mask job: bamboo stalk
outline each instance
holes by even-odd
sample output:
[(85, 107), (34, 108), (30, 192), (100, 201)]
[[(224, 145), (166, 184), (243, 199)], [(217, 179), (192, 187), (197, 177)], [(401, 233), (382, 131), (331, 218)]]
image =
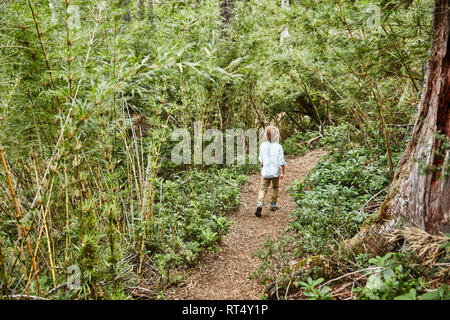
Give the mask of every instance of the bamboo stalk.
[[(153, 220), (153, 192), (157, 171), (157, 166), (159, 158), (161, 147), (163, 142), (166, 129), (169, 118), (168, 116), (165, 124), (163, 133), (158, 142), (159, 142), (158, 148), (156, 153), (152, 153), (152, 160), (151, 158), (152, 166), (152, 175), (150, 185), (150, 192), (148, 202), (149, 213), (145, 215), (145, 218), (143, 231), (143, 235), (141, 239), (141, 243), (139, 253), (139, 262), (137, 276), (139, 280), (142, 272), (143, 256), (146, 234), (146, 229), (149, 218)], [(154, 145), (152, 142), (152, 146)]]
[(66, 60), (67, 64), (67, 68), (68, 88), (68, 94), (67, 99), (70, 100), (72, 95), (72, 84), (73, 80), (71, 66), (72, 68), (72, 63), (73, 57), (71, 56), (72, 52), (72, 45), (69, 22), (69, 16), (70, 16), (68, 11), (70, 4), (71, 3), (67, 0), (65, 2), (65, 12), (66, 16), (65, 18), (66, 32), (67, 54)]
[[(39, 27), (39, 23), (37, 20), (36, 14), (35, 14), (33, 6), (30, 0), (27, 0), (34, 22), (38, 40), (47, 68), (49, 72), (50, 80), (52, 84), (54, 90), (56, 91), (56, 85), (52, 75), (52, 70), (48, 59), (47, 54), (42, 41), (41, 35), (44, 34), (40, 31)], [(56, 96), (59, 112), (60, 114), (62, 111), (62, 106), (58, 96)]]
[[(54, 259), (53, 261), (52, 255), (51, 245), (48, 231), (47, 220), (47, 216), (49, 211), (49, 207), (50, 197), (48, 198), (45, 210), (42, 203), (40, 206), (40, 208), (42, 212), (42, 221), (41, 226), (39, 230), (39, 234), (38, 238), (36, 242), (36, 246), (34, 251), (34, 255), (36, 256), (39, 249), (39, 247), (42, 235), (44, 231), (45, 231), (47, 239), (47, 244), (49, 256), (50, 264), (50, 273), (51, 273), (54, 286), (55, 289), (56, 285), (56, 277)], [(30, 283), (31, 275), (31, 274), (30, 274), (27, 282), (26, 287), (27, 289)], [(52, 190), (54, 178), (52, 179), (51, 188)], [(51, 191), (50, 189), (50, 193), (51, 195)], [(54, 252), (53, 256), (55, 256)]]
[(69, 201), (68, 184), (68, 180), (66, 167), (64, 166), (65, 187), (65, 211), (66, 215), (65, 218), (65, 261), (68, 262), (69, 260), (69, 254), (68, 256), (69, 250), (69, 246), (71, 247), (70, 234), (70, 230), (69, 209)]
[(6, 161), (3, 150), (0, 146), (0, 155), (8, 182), (14, 203), (14, 205), (16, 210), (17, 220), (21, 227), (22, 231), (31, 261), (33, 271), (36, 282), (37, 288), (40, 295), (41, 291), (38, 277), (38, 273), (36, 265), (35, 258), (31, 250), (31, 246), (27, 238), (28, 233), (25, 227), (21, 222), (22, 216), (18, 202), (16, 196), (12, 183), (9, 173)]
[[(39, 233), (34, 252), (34, 256), (36, 256), (39, 249), (41, 238), (43, 233), (46, 229), (47, 223), (47, 216), (49, 205), (50, 197), (47, 201), (46, 208), (44, 209), (42, 202), (40, 205), (40, 210), (42, 214), (42, 220), (41, 225), (39, 229)], [(51, 247), (49, 243), (48, 234), (48, 232), (46, 232), (48, 249), (50, 262), (50, 266), (52, 278), (54, 285), (55, 288), (56, 286), (56, 278), (54, 269), (54, 263), (52, 263)], [(39, 179), (37, 167), (34, 161), (33, 162), (33, 163), (35, 174), (36, 181), (39, 183)], [(27, 289), (30, 283), (31, 275), (30, 273), (30, 275), (27, 282), (26, 287)], [(51, 187), (50, 191), (50, 195), (52, 190), (53, 184), (54, 179), (52, 179)]]
[[(55, 288), (56, 286), (56, 276), (55, 269), (54, 254), (52, 254), (52, 246), (51, 241), (52, 243), (51, 228), (49, 231), (49, 219), (47, 219), (43, 221), (44, 230), (46, 234), (48, 251), (50, 264), (51, 268), (51, 273), (54, 286)], [(54, 178), (53, 178), (50, 186), (49, 195), (45, 211), (48, 215), (51, 196), (52, 191), (53, 187)]]
[[(138, 176), (136, 172), (136, 168), (135, 163), (133, 160), (133, 154), (130, 150), (131, 146), (129, 147), (127, 142), (126, 139), (126, 135), (123, 136), (123, 137), (126, 150), (127, 160), (129, 157), (129, 162), (131, 166), (132, 172), (133, 173), (131, 179), (135, 178), (134, 179), (134, 182), (135, 186), (138, 205), (139, 206), (143, 207), (143, 203), (141, 199), (141, 191), (139, 187)], [(125, 131), (126, 120), (125, 115), (125, 105), (124, 103), (123, 112), (123, 118), (124, 128), (123, 130)], [(143, 219), (142, 215), (140, 218)], [(132, 184), (131, 181), (130, 184)]]
[[(405, 61), (405, 60), (402, 54), (396, 46), (394, 46), (394, 49), (400, 57), (401, 59), (401, 61), (405, 68), (408, 73), (410, 79), (413, 85), (416, 92), (417, 92), (420, 90), (418, 86), (415, 81), (409, 66)], [(382, 28), (384, 32), (385, 32), (389, 39), (391, 39), (391, 37), (384, 26), (382, 24), (381, 26)]]
[[(137, 166), (137, 174), (136, 179), (139, 178), (139, 184), (137, 180), (136, 181), (136, 185), (137, 191), (140, 195), (140, 199), (142, 197), (143, 189), (142, 190), (143, 182), (143, 172), (141, 163), (139, 155), (139, 151), (137, 142), (137, 138), (134, 126), (131, 120), (131, 117), (129, 109), (126, 101), (125, 100), (125, 105), (127, 112), (130, 124), (130, 126), (132, 133), (132, 140), (134, 148)], [(142, 201), (141, 206), (144, 206), (144, 203)], [(140, 184), (141, 188), (138, 187)]]

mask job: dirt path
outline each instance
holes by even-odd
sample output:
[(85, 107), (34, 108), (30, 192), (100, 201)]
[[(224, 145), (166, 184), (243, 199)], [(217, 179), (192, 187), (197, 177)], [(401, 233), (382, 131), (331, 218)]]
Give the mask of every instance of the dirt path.
[(224, 237), (220, 252), (208, 254), (191, 272), (185, 283), (167, 292), (167, 299), (217, 300), (224, 300), (259, 299), (264, 289), (256, 280), (249, 280), (248, 276), (258, 267), (258, 260), (251, 255), (261, 247), (267, 237), (277, 238), (289, 223), (288, 215), (295, 208), (295, 204), (286, 193), (286, 187), (307, 174), (317, 163), (326, 152), (322, 150), (314, 150), (302, 157), (289, 159), (286, 160), (286, 180), (280, 186), (278, 205), (280, 209), (272, 213), (269, 209), (271, 186), (266, 197), (262, 217), (258, 218), (254, 215), (260, 178), (259, 173), (249, 176), (248, 180), (242, 191), (241, 204), (237, 212), (230, 217), (235, 221), (230, 227), (229, 233)]

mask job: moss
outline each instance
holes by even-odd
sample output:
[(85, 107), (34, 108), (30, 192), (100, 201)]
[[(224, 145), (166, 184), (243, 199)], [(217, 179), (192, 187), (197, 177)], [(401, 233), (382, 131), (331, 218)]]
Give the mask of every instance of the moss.
[(389, 205), (392, 198), (391, 198), (389, 194), (383, 202), (378, 211), (378, 215), (375, 221), (373, 222), (376, 224), (383, 222), (383, 220), (387, 219), (389, 215), (389, 211), (388, 209), (390, 208)]

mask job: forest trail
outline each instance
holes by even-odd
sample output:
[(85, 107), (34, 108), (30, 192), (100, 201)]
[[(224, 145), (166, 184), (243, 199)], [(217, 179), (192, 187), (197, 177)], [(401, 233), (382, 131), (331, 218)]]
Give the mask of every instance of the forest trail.
[(326, 153), (323, 149), (308, 152), (305, 156), (286, 159), (286, 180), (280, 184), (280, 190), (278, 202), (279, 210), (271, 212), (269, 206), (271, 190), (271, 185), (266, 197), (261, 219), (255, 216), (256, 202), (260, 179), (259, 172), (249, 177), (242, 191), (240, 208), (229, 217), (235, 221), (230, 225), (229, 232), (224, 238), (221, 244), (221, 251), (214, 253), (208, 253), (196, 267), (192, 269), (186, 281), (179, 286), (169, 289), (167, 293), (167, 299), (176, 300), (247, 300), (260, 299), (264, 289), (256, 280), (249, 280), (248, 276), (258, 267), (259, 259), (251, 257), (263, 244), (268, 236), (274, 239), (278, 238), (282, 231), (289, 225), (289, 213), (297, 207), (286, 193), (286, 188), (296, 180), (300, 180), (313, 168)]

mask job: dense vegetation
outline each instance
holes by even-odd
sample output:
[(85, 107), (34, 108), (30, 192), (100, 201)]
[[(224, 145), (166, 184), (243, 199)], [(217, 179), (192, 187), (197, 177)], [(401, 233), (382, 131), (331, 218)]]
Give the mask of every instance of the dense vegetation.
[[(430, 39), (431, 2), (426, 0), (294, 1), (284, 10), (278, 1), (263, 0), (235, 1), (227, 17), (221, 0), (152, 3), (143, 1), (30, 0), (26, 1), (0, 1), (0, 141), (4, 162), (0, 175), (0, 279), (2, 296), (28, 294), (53, 298), (129, 298), (135, 287), (144, 287), (163, 298), (165, 288), (183, 280), (185, 269), (195, 264), (204, 251), (216, 249), (230, 222), (226, 218), (239, 204), (240, 189), (254, 165), (177, 165), (169, 160), (174, 143), (169, 137), (175, 128), (187, 128), (192, 134), (194, 121), (201, 121), (204, 128), (260, 128), (272, 123), (280, 126), (286, 153), (299, 155), (311, 147), (300, 143), (320, 134), (324, 137), (312, 146), (330, 151), (317, 168), (291, 188), (291, 195), (298, 205), (290, 230), (280, 242), (269, 241), (258, 276), (268, 284), (275, 280), (270, 268), (284, 268), (294, 259), (320, 259), (334, 252), (332, 245), (341, 246), (376, 209), (410, 133), (419, 98)], [(324, 277), (324, 269), (286, 275), (280, 280), (304, 285), (314, 297), (322, 294), (308, 278)], [(68, 271), (74, 265), (83, 270), (83, 285), (76, 290), (65, 290)], [(383, 296), (389, 298), (418, 289), (409, 283), (404, 290)], [(273, 252), (286, 254), (281, 265), (273, 265)], [(360, 291), (360, 298), (372, 298), (376, 295), (366, 287)], [(380, 10), (379, 25), (368, 23), (374, 19), (373, 5)], [(363, 256), (349, 258), (366, 267), (370, 262)], [(276, 246), (287, 249), (273, 251)]]
[[(377, 147), (377, 141), (372, 141), (374, 147), (352, 146), (347, 134), (348, 128), (345, 124), (338, 127), (328, 127), (323, 134), (323, 138), (313, 148), (325, 147), (329, 152), (313, 170), (303, 179), (292, 186), (289, 191), (299, 208), (292, 213), (293, 221), (284, 235), (278, 242), (268, 238), (263, 249), (256, 254), (262, 262), (252, 276), (268, 285), (268, 290), (263, 297), (282, 299), (297, 297), (312, 299), (353, 298), (378, 300), (383, 299), (448, 299), (450, 292), (448, 285), (448, 270), (442, 270), (433, 263), (423, 264), (419, 256), (429, 250), (423, 243), (412, 251), (407, 244), (401, 251), (372, 259), (366, 254), (353, 255), (344, 249), (345, 240), (351, 238), (359, 229), (363, 223), (367, 224), (376, 218), (376, 211), (385, 197), (390, 180), (385, 157), (380, 156), (382, 145)], [(396, 164), (406, 144), (407, 136), (399, 131), (399, 138), (403, 137), (395, 146), (392, 153)], [(443, 237), (439, 243), (444, 251), (437, 260), (441, 263), (448, 263), (450, 255), (448, 238)], [(304, 136), (292, 136), (289, 141), (307, 141), (309, 137), (317, 133), (311, 132)], [(333, 283), (333, 288), (323, 285), (324, 279)]]

